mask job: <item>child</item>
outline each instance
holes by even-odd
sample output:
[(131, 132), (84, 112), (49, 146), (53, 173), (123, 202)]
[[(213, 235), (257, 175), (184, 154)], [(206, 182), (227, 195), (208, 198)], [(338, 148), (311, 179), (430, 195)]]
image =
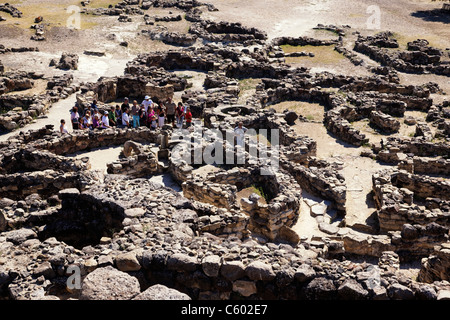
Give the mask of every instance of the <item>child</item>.
[(157, 126), (156, 116), (154, 113), (151, 119), (151, 130), (155, 130)]
[(190, 111), (190, 107), (187, 107), (185, 116), (186, 122), (186, 126), (188, 129), (191, 125), (192, 121), (192, 113)]
[(60, 124), (61, 122), (60, 128), (60, 132), (63, 134), (68, 133), (68, 132), (67, 128), (65, 124), (65, 120), (63, 119), (61, 119)]
[(152, 107), (149, 107), (148, 111), (147, 109), (147, 125), (150, 129), (152, 121), (152, 120), (155, 115), (155, 112), (153, 108)]

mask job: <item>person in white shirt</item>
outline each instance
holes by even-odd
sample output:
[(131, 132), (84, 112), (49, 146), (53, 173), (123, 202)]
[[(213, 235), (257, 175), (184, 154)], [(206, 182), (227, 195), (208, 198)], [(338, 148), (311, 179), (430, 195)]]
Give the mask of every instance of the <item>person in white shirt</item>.
[(239, 122), (238, 126), (234, 129), (236, 140), (237, 145), (244, 147), (244, 136), (248, 129), (244, 127), (242, 122)]
[(109, 116), (108, 118), (109, 113), (108, 111), (104, 111), (104, 114), (101, 119), (102, 124), (101, 127), (102, 128), (107, 129), (105, 128), (110, 128), (109, 121)]
[(123, 111), (122, 120), (122, 125), (125, 127), (129, 127), (129, 109), (125, 109), (124, 113)]
[(63, 134), (68, 133), (68, 130), (64, 119), (61, 119), (60, 124), (61, 122), (60, 128), (60, 132)]
[(153, 102), (150, 98), (149, 96), (145, 96), (144, 100), (142, 101), (141, 105), (143, 105), (146, 113), (147, 113), (149, 108), (153, 103)]

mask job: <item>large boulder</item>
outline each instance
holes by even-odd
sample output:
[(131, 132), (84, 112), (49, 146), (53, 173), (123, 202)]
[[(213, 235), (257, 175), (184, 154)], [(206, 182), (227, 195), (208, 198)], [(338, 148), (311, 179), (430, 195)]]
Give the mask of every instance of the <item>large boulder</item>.
[(6, 240), (15, 244), (20, 244), (27, 240), (35, 238), (37, 238), (37, 235), (33, 230), (25, 228), (15, 230), (8, 232), (6, 236)]
[(415, 296), (414, 295), (413, 291), (407, 287), (397, 283), (394, 284), (388, 287), (388, 294), (391, 299), (396, 300), (413, 300)]
[(368, 296), (368, 291), (363, 288), (357, 281), (352, 279), (347, 279), (338, 289), (338, 295), (340, 299), (345, 300), (362, 300), (367, 298)]
[(332, 280), (323, 277), (319, 277), (314, 279), (309, 283), (305, 289), (305, 295), (308, 300), (334, 300), (336, 297), (336, 288)]
[(258, 280), (269, 281), (275, 279), (275, 274), (271, 266), (267, 264), (260, 261), (256, 261), (251, 263), (246, 267), (245, 271), (247, 276), (252, 280)]
[(163, 285), (158, 284), (150, 287), (146, 290), (135, 297), (133, 300), (192, 300), (189, 296), (174, 289), (167, 287)]
[(202, 262), (202, 268), (205, 274), (210, 277), (217, 277), (219, 274), (221, 263), (221, 259), (219, 256), (215, 255), (212, 255), (205, 257)]
[(285, 121), (291, 126), (295, 124), (295, 122), (298, 118), (298, 114), (293, 111), (286, 111), (284, 117)]
[(77, 54), (65, 53), (63, 53), (60, 59), (58, 64), (55, 66), (59, 69), (66, 70), (77, 70), (78, 68), (78, 62), (79, 58)]
[(81, 290), (80, 300), (129, 300), (140, 294), (140, 286), (137, 278), (133, 277), (110, 266), (102, 268), (99, 268), (86, 276), (82, 283)]
[(224, 261), (224, 262), (221, 267), (220, 272), (223, 277), (230, 281), (233, 281), (241, 278), (245, 276), (245, 269), (244, 264), (240, 261)]
[(119, 270), (124, 271), (137, 271), (141, 269), (141, 265), (140, 265), (135, 253), (133, 252), (127, 252), (129, 253), (125, 253), (118, 255), (115, 259), (116, 265)]
[(188, 255), (180, 253), (176, 253), (174, 254), (168, 258), (167, 263), (167, 268), (170, 270), (174, 270), (184, 272), (192, 272), (196, 270), (197, 266), (197, 262), (196, 258), (188, 256)]

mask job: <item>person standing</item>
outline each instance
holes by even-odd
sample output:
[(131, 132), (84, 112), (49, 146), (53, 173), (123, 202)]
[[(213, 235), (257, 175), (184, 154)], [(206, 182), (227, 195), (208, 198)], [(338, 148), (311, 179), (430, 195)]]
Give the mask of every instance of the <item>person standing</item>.
[(130, 127), (129, 111), (130, 110), (126, 108), (123, 113), (122, 116), (122, 126), (126, 128)]
[(244, 147), (244, 143), (245, 133), (249, 130), (243, 126), (243, 122), (239, 122), (238, 126), (234, 129), (236, 140), (237, 145)]
[(139, 110), (140, 108), (136, 100), (134, 100), (131, 108), (131, 112), (133, 123), (133, 128), (137, 128), (140, 126), (139, 119)]
[(74, 106), (71, 112), (71, 121), (73, 130), (75, 130), (79, 129), (79, 122), (80, 116), (78, 112), (78, 108), (75, 106)]
[(141, 105), (143, 105), (146, 113), (147, 113), (149, 108), (152, 106), (153, 102), (150, 98), (151, 97), (147, 95), (142, 102)]
[(146, 113), (144, 105), (141, 105), (138, 113), (139, 117), (139, 122), (140, 126), (146, 126), (147, 122), (147, 111)]
[(185, 118), (186, 120), (186, 127), (189, 128), (191, 126), (192, 122), (192, 114), (190, 110), (190, 107), (187, 107), (186, 110)]
[(126, 97), (125, 96), (124, 101), (121, 106), (121, 111), (123, 115), (125, 109), (129, 109), (130, 107), (129, 103), (129, 99)]
[(160, 104), (157, 109), (158, 121), (158, 125), (161, 129), (164, 125), (165, 121), (165, 108), (163, 104), (164, 103), (160, 103)]
[(178, 128), (182, 128), (184, 120), (185, 114), (184, 109), (181, 102), (179, 102), (177, 107), (176, 112), (177, 126)]
[(173, 101), (172, 103), (172, 99), (169, 97), (167, 100), (166, 106), (167, 122), (167, 123), (172, 125), (173, 127), (175, 124), (175, 119), (176, 105)]

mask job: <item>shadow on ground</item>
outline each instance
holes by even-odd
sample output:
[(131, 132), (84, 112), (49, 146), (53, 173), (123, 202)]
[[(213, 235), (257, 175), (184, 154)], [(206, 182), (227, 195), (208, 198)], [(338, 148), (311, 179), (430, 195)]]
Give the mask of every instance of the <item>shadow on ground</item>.
[(418, 18), (420, 18), (425, 21), (436, 22), (441, 22), (446, 24), (450, 24), (450, 12), (447, 12), (441, 9), (434, 9), (432, 10), (418, 11), (411, 13), (411, 16)]

